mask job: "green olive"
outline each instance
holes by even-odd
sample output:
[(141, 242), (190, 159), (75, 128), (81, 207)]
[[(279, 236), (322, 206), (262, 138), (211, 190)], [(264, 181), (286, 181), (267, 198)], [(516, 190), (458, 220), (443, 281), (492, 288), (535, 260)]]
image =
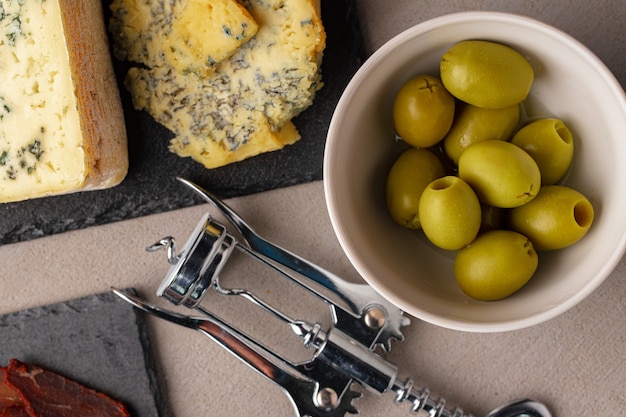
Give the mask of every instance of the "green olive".
[(454, 97), (446, 90), (439, 79), (429, 75), (419, 75), (406, 82), (397, 93), (393, 105), (393, 118), (396, 131), (400, 137), (412, 146), (423, 148), (431, 147), (440, 141), (446, 134), (450, 128), (454, 119), (455, 103)]
[(418, 215), (420, 196), (429, 183), (445, 174), (444, 168), (440, 159), (428, 149), (422, 149), (410, 148), (402, 153), (396, 160), (389, 171), (386, 181), (386, 201), (389, 212), (394, 221), (403, 226), (412, 229), (420, 229), (420, 220)]
[(493, 230), (480, 235), (467, 247), (458, 252), (454, 264), (454, 272), (457, 282), (464, 293), (479, 300), (492, 301), (504, 298), (514, 293), (527, 283), (534, 274), (538, 265), (538, 257), (530, 240), (522, 234), (507, 230)]
[(520, 148), (508, 142), (490, 140), (476, 143), (468, 147), (461, 155), (459, 161), (459, 176), (467, 182), (475, 191), (482, 203), (502, 208), (510, 208), (520, 206), (529, 202), (535, 197), (541, 185), (541, 175), (537, 165), (530, 155)]
[(435, 180), (426, 187), (420, 200), (419, 209), (419, 215), (423, 231), (427, 238), (435, 245), (443, 249), (452, 250), (457, 250), (466, 246), (473, 241), (479, 230), (481, 219), (481, 213), (480, 204), (474, 192), (466, 182), (455, 176), (446, 176)]
[(574, 149), (574, 143), (572, 135), (570, 131), (563, 121), (553, 118), (546, 118), (532, 122), (521, 129), (515, 134), (511, 140), (512, 143), (520, 147), (530, 154), (537, 163), (541, 172), (542, 181), (542, 185), (549, 185), (554, 184), (564, 176), (570, 165), (573, 157)]
[(448, 157), (456, 164), (462, 152), (471, 144), (486, 140), (509, 140), (519, 123), (520, 115), (520, 109), (518, 104), (500, 109), (487, 109), (474, 106), (463, 102), (459, 102), (455, 111), (455, 119), (451, 128), (443, 141), (444, 149)]
[(537, 250), (550, 250), (561, 249), (571, 245), (580, 240), (588, 231), (593, 221), (594, 215), (594, 210), (589, 200), (581, 193), (568, 187), (556, 185), (542, 186), (535, 199), (526, 205), (511, 210), (509, 219), (511, 228), (527, 236), (533, 243)]
[(533, 69), (525, 57), (511, 47), (499, 43), (480, 40), (467, 40), (455, 44), (444, 54), (440, 63), (440, 76), (444, 85), (452, 95), (463, 101), (479, 107), (490, 108), (503, 108), (520, 103), (527, 97), (534, 79)]

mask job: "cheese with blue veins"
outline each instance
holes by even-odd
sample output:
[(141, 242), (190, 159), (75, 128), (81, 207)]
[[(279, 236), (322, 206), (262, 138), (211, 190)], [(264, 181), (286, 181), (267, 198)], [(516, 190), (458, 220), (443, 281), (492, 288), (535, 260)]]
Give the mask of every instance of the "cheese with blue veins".
[(128, 167), (125, 124), (107, 43), (101, 4), (98, 0), (83, 0), (77, 5), (66, 0), (0, 0), (0, 151), (0, 202), (10, 202), (89, 189), (107, 188), (118, 184), (125, 177)]
[(114, 0), (110, 6), (112, 13), (108, 28), (113, 35), (113, 52), (118, 59), (137, 62), (151, 68), (167, 65), (175, 68), (181, 72), (192, 72), (204, 76), (211, 72), (218, 63), (227, 58), (256, 33), (258, 26), (247, 10), (234, 0)]
[(174, 133), (169, 149), (182, 157), (190, 157), (209, 168), (219, 167), (261, 153), (279, 149), (298, 140), (300, 136), (291, 120), (312, 104), (316, 93), (322, 86), (320, 67), (325, 46), (325, 33), (316, 3), (311, 0), (249, 0), (242, 2), (259, 26), (256, 35), (242, 45), (228, 58), (219, 63), (211, 74), (205, 77), (164, 66), (149, 68), (131, 68), (126, 79), (126, 85), (132, 96), (135, 108), (147, 111), (158, 122)]

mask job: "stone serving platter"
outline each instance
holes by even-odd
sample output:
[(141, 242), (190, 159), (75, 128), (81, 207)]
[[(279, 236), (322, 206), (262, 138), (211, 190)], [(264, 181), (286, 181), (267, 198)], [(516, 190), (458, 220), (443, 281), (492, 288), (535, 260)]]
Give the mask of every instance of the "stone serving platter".
[(0, 367), (6, 366), (12, 358), (44, 368), (104, 393), (125, 404), (131, 415), (137, 417), (163, 417), (167, 415), (167, 406), (161, 391), (144, 316), (131, 306), (112, 293), (99, 294), (7, 314), (0, 316)]
[[(173, 134), (155, 122), (147, 113), (134, 110), (128, 92), (120, 88), (128, 134), (130, 162), (129, 172), (123, 183), (109, 190), (85, 192), (61, 196), (49, 197), (14, 203), (0, 204), (0, 245), (33, 239), (66, 231), (79, 229), (172, 210), (198, 204), (202, 202), (176, 180), (177, 175), (197, 183), (222, 198), (240, 196), (321, 179), (324, 145), (332, 113), (346, 85), (365, 59), (362, 40), (353, 0), (322, 0), (322, 17), (327, 34), (327, 43), (322, 68), (324, 87), (317, 95), (313, 105), (293, 120), (303, 138), (282, 150), (261, 155), (211, 171), (188, 158), (181, 158), (167, 151), (168, 143)], [(127, 69), (126, 63), (113, 61), (120, 87)], [(106, 16), (109, 1), (103, 3)]]

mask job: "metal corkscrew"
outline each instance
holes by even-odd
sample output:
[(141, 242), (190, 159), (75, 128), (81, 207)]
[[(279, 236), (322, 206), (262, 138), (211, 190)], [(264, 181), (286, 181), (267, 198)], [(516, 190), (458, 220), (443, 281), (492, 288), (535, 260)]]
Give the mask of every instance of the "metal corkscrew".
[[(392, 340), (403, 341), (402, 328), (410, 323), (401, 310), (387, 301), (366, 284), (351, 283), (288, 251), (262, 238), (234, 211), (214, 195), (187, 180), (179, 179), (225, 216), (241, 237), (239, 241), (224, 225), (205, 214), (178, 255), (173, 237), (163, 238), (147, 250), (166, 249), (170, 268), (157, 291), (158, 295), (177, 305), (181, 305), (197, 311), (200, 315), (185, 315), (152, 305), (122, 290), (114, 289), (116, 294), (136, 307), (158, 317), (201, 332), (212, 339), (259, 373), (280, 387), (287, 394), (299, 417), (341, 417), (348, 413), (358, 413), (352, 401), (362, 394), (351, 387), (355, 383), (377, 393), (394, 392), (396, 403), (409, 402), (411, 412), (425, 411), (431, 417), (471, 417), (459, 408), (448, 408), (445, 401), (432, 396), (427, 388), (416, 388), (412, 378), (400, 378), (397, 366), (387, 361), (379, 351), (390, 351)], [(332, 321), (329, 326), (290, 317), (245, 288), (226, 288), (220, 281), (220, 273), (235, 249), (259, 261), (325, 302), (330, 310)], [(296, 363), (285, 359), (252, 337), (228, 323), (199, 304), (210, 290), (222, 296), (242, 297), (288, 326), (304, 347), (313, 350), (312, 358)], [(527, 399), (512, 402), (489, 413), (487, 417), (551, 417), (545, 405)]]

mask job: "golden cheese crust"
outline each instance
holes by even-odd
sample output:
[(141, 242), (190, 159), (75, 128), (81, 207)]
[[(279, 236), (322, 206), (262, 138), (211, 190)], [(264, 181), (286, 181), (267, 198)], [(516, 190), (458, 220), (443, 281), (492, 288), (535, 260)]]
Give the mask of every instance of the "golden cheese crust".
[(128, 159), (127, 136), (121, 101), (110, 55), (101, 1), (95, 0), (59, 0), (66, 41), (84, 141), (84, 148), (88, 157), (88, 172), (82, 189), (100, 189), (109, 188), (119, 184), (126, 176), (129, 164)]

